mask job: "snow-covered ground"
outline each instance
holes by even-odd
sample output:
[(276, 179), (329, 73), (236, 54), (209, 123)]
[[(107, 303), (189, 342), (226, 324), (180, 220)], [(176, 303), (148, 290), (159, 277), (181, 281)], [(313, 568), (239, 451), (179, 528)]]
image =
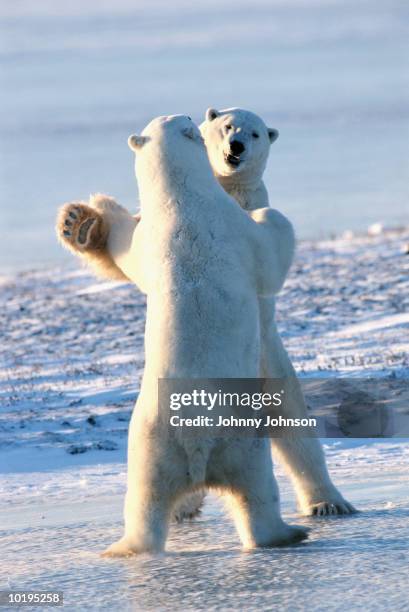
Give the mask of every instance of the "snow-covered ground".
[[(97, 554), (119, 535), (126, 469), (125, 454), (128, 421), (138, 391), (143, 362), (144, 298), (130, 285), (98, 282), (85, 270), (78, 270), (74, 261), (71, 267), (28, 272), (0, 279), (1, 370), (0, 375), (0, 520), (2, 539), (1, 588), (62, 589), (70, 609), (290, 609), (339, 610), (343, 609), (398, 610), (408, 609), (407, 581), (409, 521), (409, 440), (369, 440), (325, 441), (330, 471), (346, 496), (364, 512), (350, 518), (319, 520), (297, 518), (293, 493), (277, 465), (285, 518), (312, 526), (309, 542), (293, 548), (242, 554), (232, 526), (215, 497), (208, 500), (201, 518), (192, 525), (172, 526), (167, 554), (113, 562), (101, 559)], [(383, 377), (408, 378), (409, 284), (409, 229), (300, 244), (296, 261), (278, 304), (278, 320), (282, 335), (298, 372), (304, 376)]]

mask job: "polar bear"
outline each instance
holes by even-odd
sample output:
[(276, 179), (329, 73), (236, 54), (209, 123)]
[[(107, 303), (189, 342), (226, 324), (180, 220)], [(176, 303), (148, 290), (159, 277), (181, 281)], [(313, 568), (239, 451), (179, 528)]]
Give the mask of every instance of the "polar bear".
[[(278, 137), (278, 131), (267, 127), (260, 117), (243, 109), (232, 108), (224, 110), (209, 109), (200, 127), (206, 146), (213, 172), (219, 182), (244, 210), (250, 211), (269, 206), (268, 195), (262, 178), (271, 145)], [(85, 260), (97, 274), (113, 279), (135, 281), (132, 259), (129, 255), (135, 230), (140, 220), (140, 215), (132, 216), (112, 198), (99, 194), (91, 197), (89, 203), (70, 203), (62, 207), (58, 219), (57, 232), (63, 244)], [(318, 439), (288, 435), (272, 440), (272, 448), (277, 458), (284, 466), (294, 485), (300, 511), (306, 515), (324, 516), (330, 514), (346, 514), (355, 512), (354, 507), (346, 501), (333, 484), (328, 473), (323, 452)], [(306, 413), (305, 402), (299, 386), (296, 382), (294, 369), (278, 334), (275, 322), (275, 297), (259, 297), (259, 304), (262, 333), (260, 375), (269, 378), (291, 377), (293, 384), (285, 406), (289, 417), (295, 415), (304, 417)], [(198, 491), (174, 511), (176, 520), (196, 516), (203, 496)]]
[[(210, 107), (206, 113), (205, 121), (200, 125), (213, 171), (220, 184), (240, 205), (244, 210), (251, 211), (269, 206), (268, 194), (262, 178), (267, 161), (271, 144), (279, 137), (277, 129), (267, 127), (260, 117), (249, 111), (237, 108), (232, 108), (219, 111)], [(272, 439), (272, 448), (279, 462), (283, 464), (293, 483), (297, 495), (298, 505), (303, 514), (319, 516), (354, 513), (355, 509), (341, 494), (332, 483), (326, 465), (325, 458), (319, 439), (312, 437), (304, 438), (292, 433)], [(288, 418), (303, 418), (307, 416), (305, 401), (292, 364), (279, 336), (275, 320), (275, 297), (260, 297), (259, 302), (261, 337), (261, 353), (260, 376), (268, 379), (287, 378), (291, 383), (284, 407)]]
[(125, 504), (125, 532), (123, 537), (107, 549), (105, 556), (119, 556), (164, 550), (172, 506), (179, 497), (198, 488), (205, 487), (220, 490), (230, 499), (233, 517), (244, 549), (293, 543), (307, 538), (306, 529), (288, 525), (281, 519), (277, 484), (273, 474), (269, 440), (246, 438), (193, 438), (180, 431), (174, 433), (158, 402), (158, 378), (254, 378), (258, 376), (260, 343), (257, 295), (274, 295), (282, 286), (293, 257), (294, 236), (291, 224), (277, 211), (267, 208), (245, 213), (215, 180), (200, 132), (191, 119), (182, 115), (155, 118), (143, 131), (141, 136), (131, 136), (128, 143), (137, 156), (136, 172), (141, 202), (141, 218), (133, 234), (131, 247), (133, 280), (147, 293), (147, 311), (145, 335), (145, 365), (140, 394), (130, 423), (128, 446), (128, 480)]

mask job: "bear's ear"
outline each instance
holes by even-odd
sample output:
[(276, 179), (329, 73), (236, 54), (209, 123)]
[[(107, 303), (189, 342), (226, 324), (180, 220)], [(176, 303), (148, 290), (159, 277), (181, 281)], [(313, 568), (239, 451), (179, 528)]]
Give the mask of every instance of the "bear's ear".
[(212, 121), (219, 116), (219, 112), (216, 109), (212, 108), (208, 108), (206, 112), (206, 116), (205, 116), (207, 121)]
[(268, 132), (269, 139), (271, 144), (277, 139), (279, 135), (279, 131), (277, 129), (271, 128), (267, 128)]
[(128, 146), (129, 146), (131, 150), (135, 151), (135, 152), (141, 149), (144, 144), (148, 141), (148, 138), (146, 137), (133, 134), (133, 135), (129, 136), (128, 141)]

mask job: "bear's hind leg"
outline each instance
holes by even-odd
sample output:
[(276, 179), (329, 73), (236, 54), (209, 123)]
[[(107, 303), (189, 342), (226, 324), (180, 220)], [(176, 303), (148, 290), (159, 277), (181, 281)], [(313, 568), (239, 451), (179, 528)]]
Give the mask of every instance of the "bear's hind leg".
[(137, 499), (130, 499), (136, 494), (128, 491), (125, 502), (125, 535), (103, 552), (102, 556), (107, 557), (121, 557), (144, 553), (155, 553), (163, 551), (165, 546), (168, 530), (169, 520), (172, 503), (170, 498), (164, 494), (152, 494), (145, 497), (139, 494)]
[[(228, 503), (243, 546), (247, 550), (262, 547), (284, 546), (302, 541), (308, 537), (308, 530), (301, 527), (289, 525), (283, 521), (280, 511), (278, 486), (273, 473), (272, 463), (267, 440), (254, 442), (254, 449), (250, 448), (248, 453), (240, 453), (241, 461), (237, 461), (235, 465), (225, 464), (226, 469), (223, 481), (225, 491), (228, 495)], [(266, 452), (260, 453), (257, 444), (267, 443)]]
[(281, 517), (278, 507), (278, 498), (272, 487), (265, 484), (261, 487), (242, 482), (242, 486), (236, 488), (230, 492), (229, 504), (236, 527), (245, 551), (260, 547), (270, 547), (290, 545), (302, 541), (308, 537), (308, 530), (285, 523)]
[[(317, 437), (306, 437), (294, 430), (283, 428), (279, 436), (272, 439), (272, 447), (274, 455), (284, 467), (291, 479), (296, 492), (299, 508), (302, 514), (320, 517), (330, 515), (341, 515), (355, 513), (356, 509), (342, 495), (334, 485), (329, 475), (322, 446)], [(264, 391), (274, 392), (274, 387), (268, 390), (268, 379), (281, 379), (285, 389), (285, 401), (282, 406), (284, 418), (309, 418), (309, 414), (299, 381), (290, 359), (279, 336), (274, 318), (274, 299), (264, 298), (259, 300), (262, 335), (261, 358), (261, 376), (266, 379)]]
[[(132, 417), (129, 434), (128, 457), (128, 485), (124, 507), (125, 528), (123, 537), (108, 548), (102, 555), (110, 557), (125, 556), (143, 553), (152, 553), (164, 551), (173, 505), (179, 497), (188, 492), (187, 463), (183, 452), (162, 440), (137, 424), (137, 411)], [(138, 430), (134, 437), (134, 429)]]

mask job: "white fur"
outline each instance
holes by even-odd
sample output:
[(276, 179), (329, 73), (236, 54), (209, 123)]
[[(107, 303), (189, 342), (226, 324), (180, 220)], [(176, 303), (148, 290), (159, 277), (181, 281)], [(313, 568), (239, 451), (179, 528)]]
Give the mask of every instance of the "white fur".
[(229, 496), (237, 529), (244, 547), (271, 546), (303, 539), (306, 535), (304, 530), (286, 525), (280, 516), (277, 484), (274, 479), (268, 441), (247, 439), (225, 440), (214, 438), (207, 440), (187, 438), (180, 432), (175, 435), (158, 407), (158, 378), (175, 378), (258, 377), (259, 341), (257, 293), (272, 294), (280, 288), (291, 263), (294, 241), (291, 225), (280, 213), (270, 210), (259, 211), (251, 217), (244, 213), (214, 179), (199, 130), (186, 116), (157, 117), (142, 133), (143, 140), (130, 138), (130, 145), (137, 153), (136, 170), (141, 200), (141, 218), (137, 230), (140, 236), (132, 245), (130, 254), (137, 278), (147, 292), (147, 313), (145, 337), (145, 367), (140, 394), (130, 424), (128, 450), (128, 486), (125, 505), (125, 533), (123, 538), (109, 548), (106, 554), (115, 556), (164, 549), (171, 507), (179, 497), (200, 487), (215, 487)]

